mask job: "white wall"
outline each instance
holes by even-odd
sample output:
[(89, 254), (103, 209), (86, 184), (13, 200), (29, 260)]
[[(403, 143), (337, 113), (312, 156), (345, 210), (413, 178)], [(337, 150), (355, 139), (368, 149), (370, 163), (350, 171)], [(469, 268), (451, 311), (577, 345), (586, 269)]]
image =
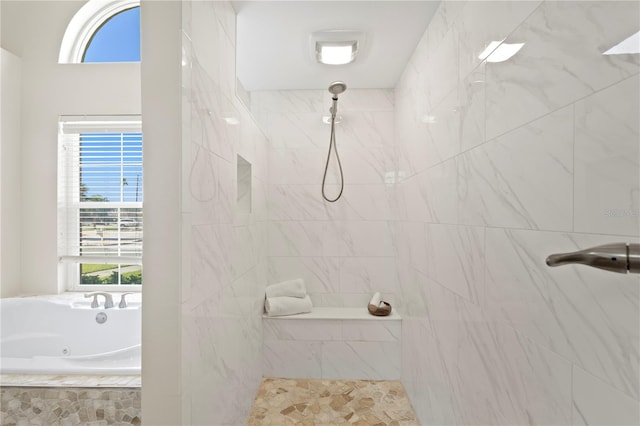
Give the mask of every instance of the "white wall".
[(9, 297), (18, 295), (20, 291), (20, 231), (21, 215), (20, 210), (21, 202), (20, 157), (21, 145), (20, 141), (21, 85), (21, 60), (13, 54), (1, 48), (0, 53), (1, 117), (0, 164), (0, 297)]
[[(602, 52), (638, 30), (640, 18), (638, 2), (469, 2), (443, 2), (411, 59), (396, 89), (396, 125), (400, 170), (408, 175), (398, 188), (399, 219), (397, 241), (401, 291), (407, 307), (403, 313), (403, 381), (423, 424), (639, 424), (640, 316), (640, 276), (620, 275), (580, 266), (547, 267), (544, 260), (549, 254), (586, 248), (601, 243), (639, 240), (640, 142), (638, 128), (640, 85), (640, 55), (602, 56)], [(481, 63), (478, 56), (489, 42), (506, 38), (506, 43), (526, 43), (512, 59), (498, 63)]]
[(57, 293), (65, 289), (57, 284), (56, 206), (57, 136), (58, 115), (104, 114), (140, 114), (140, 65), (136, 63), (59, 65), (57, 61), (60, 43), (68, 22), (83, 3), (64, 1), (2, 1), (2, 46), (22, 58), (21, 158), (14, 159), (20, 162), (22, 191), (21, 212), (21, 248), (20, 293), (31, 294)]
[(144, 303), (142, 322), (142, 416), (144, 424), (161, 425), (185, 424), (181, 421), (181, 374), (182, 364), (180, 342), (182, 331), (180, 310), (182, 259), (180, 203), (181, 168), (180, 42), (180, 1), (142, 1), (141, 6), (141, 47), (142, 105), (144, 144), (144, 194), (145, 234), (143, 264), (145, 278), (142, 290)]

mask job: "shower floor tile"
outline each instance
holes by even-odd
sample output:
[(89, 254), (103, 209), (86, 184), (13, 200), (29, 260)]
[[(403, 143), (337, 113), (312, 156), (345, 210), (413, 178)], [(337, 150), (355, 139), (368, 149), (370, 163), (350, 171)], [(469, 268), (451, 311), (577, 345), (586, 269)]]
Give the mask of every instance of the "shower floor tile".
[(270, 378), (263, 378), (247, 422), (248, 426), (281, 425), (357, 425), (398, 426), (419, 425), (416, 416), (402, 385), (399, 381), (295, 379), (294, 379)]

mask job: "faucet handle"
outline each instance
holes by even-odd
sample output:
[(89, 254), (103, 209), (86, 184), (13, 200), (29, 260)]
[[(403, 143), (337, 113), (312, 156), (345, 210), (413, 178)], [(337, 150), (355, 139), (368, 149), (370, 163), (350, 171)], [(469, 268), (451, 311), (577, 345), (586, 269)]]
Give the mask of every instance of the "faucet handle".
[(93, 298), (93, 300), (91, 304), (91, 308), (97, 308), (99, 305), (97, 298), (97, 297), (99, 294), (98, 292), (94, 292), (92, 293), (84, 294), (84, 298), (94, 297)]
[(126, 293), (122, 293), (121, 296), (120, 302), (118, 306), (120, 308), (126, 308), (127, 306), (126, 299), (125, 301), (125, 296), (129, 294), (133, 294), (133, 292), (124, 292)]

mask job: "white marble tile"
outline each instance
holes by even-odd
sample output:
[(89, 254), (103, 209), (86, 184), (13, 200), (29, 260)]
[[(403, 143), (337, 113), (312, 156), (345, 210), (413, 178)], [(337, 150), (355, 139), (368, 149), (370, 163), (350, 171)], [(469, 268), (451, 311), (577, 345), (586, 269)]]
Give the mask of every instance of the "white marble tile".
[(465, 3), (454, 25), (458, 34), (460, 62), (460, 78), (463, 79), (481, 63), (480, 55), (492, 41), (501, 41), (505, 39), (541, 4), (543, 0), (533, 1), (469, 1)]
[(327, 220), (329, 216), (330, 210), (325, 204), (321, 194), (321, 184), (303, 185), (277, 184), (279, 185), (269, 185), (269, 197), (268, 201), (269, 214), (269, 218), (276, 221), (293, 220)]
[(224, 286), (231, 279), (232, 271), (230, 254), (227, 248), (233, 244), (233, 228), (228, 225), (201, 225), (192, 227), (191, 236), (192, 245), (191, 250), (191, 262), (190, 266), (191, 274), (190, 280), (191, 286), (190, 292), (191, 296), (190, 306), (210, 297), (220, 297)]
[(393, 256), (393, 252), (392, 237), (388, 223), (381, 221), (350, 221), (346, 222), (338, 221), (324, 223), (322, 230), (322, 254), (325, 256), (353, 256), (368, 257), (379, 256), (386, 257)]
[(401, 346), (396, 342), (323, 342), (322, 347), (322, 378), (331, 379), (358, 379), (381, 380), (399, 380), (401, 373)]
[(567, 107), (465, 153), (459, 163), (458, 192), (460, 199), (460, 222), (465, 224), (499, 226), (554, 230), (572, 230), (572, 199), (573, 107)]
[(400, 321), (368, 321), (346, 320), (342, 322), (342, 340), (349, 341), (400, 342), (402, 335), (401, 331), (402, 327)]
[(233, 207), (235, 203), (235, 168), (227, 161), (214, 154), (207, 149), (197, 144), (191, 144), (192, 162), (189, 172), (189, 181), (190, 206), (192, 213), (192, 224), (227, 223), (231, 222)]
[(460, 424), (461, 411), (458, 407), (452, 384), (447, 369), (432, 331), (431, 324), (426, 319), (409, 319), (403, 318), (402, 331), (403, 358), (402, 367), (402, 380), (421, 424), (436, 424), (441, 425)]
[(485, 268), (484, 255), (484, 228), (449, 225), (426, 224), (426, 251), (427, 275), (433, 280), (471, 302), (478, 304), (484, 292), (484, 272)]
[(289, 90), (287, 91), (256, 91), (252, 92), (252, 110), (268, 112), (289, 113), (299, 114), (300, 113), (323, 113), (327, 108), (323, 90)]
[(394, 224), (394, 234), (397, 255), (414, 268), (423, 273), (427, 274), (427, 248), (425, 236), (425, 223), (421, 222), (410, 222), (400, 221)]
[(220, 25), (218, 27), (223, 28), (230, 40), (235, 40), (236, 32), (236, 15), (230, 1), (211, 1), (209, 2), (215, 13), (215, 16)]
[(462, 194), (458, 183), (460, 179), (459, 174), (460, 157), (456, 157), (439, 164), (422, 173), (419, 177), (422, 192), (427, 200), (427, 204), (428, 214), (420, 220), (441, 223), (453, 223), (457, 222)]
[[(437, 11), (432, 21), (436, 25), (427, 27), (427, 62), (421, 65), (424, 70), (426, 102), (429, 110), (437, 105), (450, 93), (457, 90), (459, 77), (458, 35), (453, 26), (454, 17), (462, 6), (462, 2), (448, 2), (447, 4), (443, 3), (439, 11)], [(438, 23), (446, 25), (444, 26), (438, 25)], [(456, 5), (451, 3), (461, 3)]]
[(228, 119), (239, 117), (239, 113), (232, 102), (222, 91), (218, 83), (199, 62), (198, 57), (194, 55), (192, 70), (191, 111), (192, 127), (191, 134), (193, 142), (203, 146), (230, 162), (234, 160), (234, 148), (240, 137), (240, 128)]
[(459, 107), (458, 89), (456, 85), (450, 92), (446, 94), (440, 103), (428, 112), (423, 119), (426, 131), (427, 165), (432, 166), (450, 158), (456, 155), (460, 152), (461, 146), (460, 135), (461, 137), (461, 119)]
[(544, 2), (506, 39), (505, 43), (525, 43), (521, 50), (507, 62), (487, 63), (487, 138), (492, 138), (529, 121), (562, 107), (638, 72), (640, 61), (639, 55), (603, 55), (602, 53), (637, 31), (640, 20), (640, 6), (637, 2), (595, 1), (591, 2)]
[[(336, 141), (341, 146), (352, 147), (364, 150), (372, 148), (385, 148), (393, 145), (395, 115), (393, 110), (379, 111), (357, 110), (352, 111), (341, 109), (341, 104), (338, 105), (338, 113), (342, 118), (341, 122), (336, 124)], [(330, 132), (330, 125), (324, 125), (322, 135), (324, 136), (322, 141), (328, 143)]]
[(640, 403), (608, 385), (579, 367), (573, 366), (573, 425), (635, 425), (640, 424)]
[(318, 342), (288, 341), (265, 341), (264, 346), (263, 369), (263, 375), (269, 377), (300, 378), (322, 378), (321, 361), (322, 363), (321, 347), (322, 343)]
[(299, 222), (287, 221), (279, 222), (272, 221), (268, 223), (268, 252), (270, 256), (322, 256), (325, 236), (325, 225), (321, 222), (308, 222), (310, 221)]
[[(433, 171), (423, 172), (404, 180), (396, 187), (397, 207), (395, 211), (399, 220), (418, 221), (435, 221), (432, 211), (437, 212), (439, 208), (442, 209), (439, 204), (433, 201), (434, 194), (428, 191), (432, 187), (439, 188), (438, 183), (450, 186), (450, 192), (443, 188), (442, 198), (447, 201), (451, 200), (456, 201), (455, 192), (456, 173), (455, 164), (452, 160), (453, 169), (449, 168), (445, 165), (435, 167)], [(433, 181), (430, 177), (434, 177)]]
[(257, 263), (259, 247), (259, 231), (254, 224), (249, 226), (233, 226), (233, 244), (226, 247), (230, 257), (232, 273), (232, 279), (236, 279), (244, 274)]
[[(366, 149), (345, 145), (338, 138), (336, 144), (342, 166), (345, 183), (354, 184), (384, 184), (389, 173), (396, 170), (394, 159), (392, 143), (390, 141), (389, 146), (376, 148), (374, 147)], [(329, 163), (330, 171), (332, 167), (337, 170), (335, 159), (333, 157)], [(323, 171), (326, 160), (326, 152), (323, 157), (322, 165)], [(336, 183), (340, 181), (327, 178), (327, 182), (332, 183)]]
[(637, 75), (588, 97), (575, 104), (575, 182), (574, 187), (575, 209), (575, 231), (607, 234), (640, 235), (640, 134), (639, 130), (640, 104), (639, 100), (640, 80)]
[(398, 283), (398, 300), (397, 307), (404, 316), (413, 317), (426, 317), (428, 314), (426, 288), (426, 284), (429, 279), (426, 274), (421, 272), (408, 263), (405, 259), (397, 259)]
[[(299, 149), (304, 149), (310, 147), (320, 148), (324, 151), (328, 145), (330, 133), (330, 126), (323, 123), (322, 118), (323, 114), (318, 112), (305, 113), (297, 112), (274, 112), (267, 115), (269, 121), (262, 123), (263, 127), (269, 138), (272, 147), (276, 148)], [(335, 132), (340, 133), (344, 131), (342, 126)]]
[(299, 278), (303, 278), (308, 293), (330, 293), (339, 292), (340, 288), (340, 274), (341, 272), (339, 259), (316, 256), (314, 257), (269, 257), (268, 264), (268, 282), (271, 284), (287, 280)]
[(465, 151), (485, 142), (485, 67), (483, 63), (475, 69), (464, 79), (460, 83), (458, 95), (458, 103), (456, 112), (459, 117), (460, 151)]
[(569, 252), (611, 242), (616, 237), (604, 236), (486, 229), (486, 310), (492, 318), (510, 325), (539, 344), (552, 350), (630, 396), (638, 399), (638, 377), (640, 369), (640, 335), (637, 320), (640, 315), (640, 278), (632, 275), (615, 274), (581, 265), (568, 265), (552, 268), (545, 264), (546, 257), (553, 253)]
[[(352, 185), (346, 182), (344, 188), (342, 196), (339, 201), (333, 204), (323, 201), (323, 208), (327, 213), (329, 219), (334, 220), (354, 221), (358, 220), (371, 221), (389, 221), (393, 219), (393, 189), (381, 184)], [(339, 193), (339, 189), (337, 185), (332, 185), (327, 187), (327, 195)], [(314, 186), (314, 196), (320, 199), (320, 190), (318, 186)]]
[(320, 189), (326, 160), (327, 151), (323, 148), (307, 147), (303, 149), (274, 149), (269, 152), (269, 180), (270, 184), (278, 184), (287, 185), (296, 184), (317, 185)]
[(341, 293), (361, 293), (373, 295), (377, 290), (383, 294), (396, 292), (397, 288), (397, 275), (394, 257), (346, 257), (344, 258), (338, 258), (339, 262), (339, 284)]
[[(341, 340), (342, 334), (342, 321), (338, 320), (315, 320), (311, 321), (302, 319), (298, 320), (294, 319), (270, 319), (264, 318), (263, 323), (264, 341), (321, 341)], [(274, 346), (277, 342), (271, 344)]]
[(477, 307), (435, 283), (430, 288), (429, 307), (438, 347), (450, 378), (459, 410), (462, 424), (570, 424), (571, 364), (556, 354), (535, 344), (509, 327), (494, 323)]

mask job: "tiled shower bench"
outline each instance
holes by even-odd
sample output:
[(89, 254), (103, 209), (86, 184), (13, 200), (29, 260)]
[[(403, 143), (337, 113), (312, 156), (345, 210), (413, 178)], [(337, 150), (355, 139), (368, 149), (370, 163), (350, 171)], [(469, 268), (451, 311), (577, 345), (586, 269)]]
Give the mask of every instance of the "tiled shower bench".
[(264, 356), (264, 376), (292, 378), (350, 379), (387, 380), (399, 380), (401, 375), (401, 316), (394, 310), (388, 317), (378, 317), (370, 315), (366, 308), (354, 308), (314, 307), (311, 313), (277, 317), (263, 316)]

